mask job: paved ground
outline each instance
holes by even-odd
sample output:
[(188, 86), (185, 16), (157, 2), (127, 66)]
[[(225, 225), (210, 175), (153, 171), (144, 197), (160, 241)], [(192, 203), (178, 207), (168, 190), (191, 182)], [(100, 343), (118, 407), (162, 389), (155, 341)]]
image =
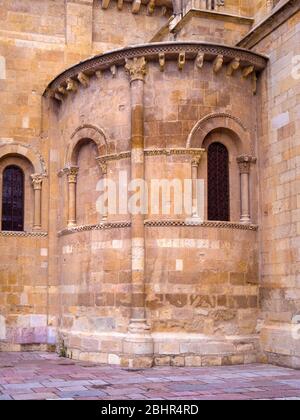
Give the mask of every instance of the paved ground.
[(202, 368), (174, 368), (168, 367), (156, 368), (138, 371), (130, 371), (116, 367), (100, 366), (91, 363), (79, 362), (58, 358), (55, 354), (37, 353), (0, 353), (0, 400), (77, 399), (119, 400), (142, 399), (185, 399), (194, 400), (211, 399), (215, 400), (272, 399), (300, 399), (300, 371), (266, 365)]

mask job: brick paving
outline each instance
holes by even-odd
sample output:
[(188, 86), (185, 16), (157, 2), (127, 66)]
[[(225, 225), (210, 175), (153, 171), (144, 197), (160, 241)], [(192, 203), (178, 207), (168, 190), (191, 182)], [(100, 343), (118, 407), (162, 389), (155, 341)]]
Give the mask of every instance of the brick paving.
[(300, 371), (266, 365), (257, 365), (199, 368), (158, 367), (151, 369), (131, 371), (117, 367), (96, 365), (92, 363), (74, 361), (60, 358), (56, 354), (40, 353), (0, 353), (0, 400), (50, 400), (54, 399), (89, 400), (145, 400), (149, 399), (162, 400), (238, 400), (261, 399), (275, 399), (300, 400)]

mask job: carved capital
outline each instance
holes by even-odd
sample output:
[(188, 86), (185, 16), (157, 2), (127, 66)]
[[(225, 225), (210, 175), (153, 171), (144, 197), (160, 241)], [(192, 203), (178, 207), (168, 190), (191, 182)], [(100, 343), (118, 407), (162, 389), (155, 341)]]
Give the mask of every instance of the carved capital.
[(126, 62), (125, 69), (129, 75), (131, 80), (131, 82), (135, 80), (140, 80), (144, 81), (145, 76), (147, 72), (147, 63), (145, 57), (139, 57), (141, 58), (127, 59), (126, 58)]
[(192, 162), (192, 167), (198, 167), (201, 161), (203, 154), (203, 153), (198, 155), (194, 155), (191, 162)]
[(33, 174), (31, 175), (32, 183), (34, 190), (40, 190), (42, 189), (43, 175), (39, 174)]
[(103, 176), (106, 175), (107, 175), (107, 162), (102, 160), (97, 160), (97, 162)]
[(79, 170), (79, 168), (75, 166), (72, 166), (65, 168), (64, 171), (67, 175), (69, 184), (70, 183), (75, 183), (77, 182), (77, 178)]
[(246, 155), (242, 155), (237, 158), (237, 162), (239, 166), (240, 173), (243, 174), (249, 174), (250, 172), (251, 164), (256, 163), (257, 159), (254, 157)]

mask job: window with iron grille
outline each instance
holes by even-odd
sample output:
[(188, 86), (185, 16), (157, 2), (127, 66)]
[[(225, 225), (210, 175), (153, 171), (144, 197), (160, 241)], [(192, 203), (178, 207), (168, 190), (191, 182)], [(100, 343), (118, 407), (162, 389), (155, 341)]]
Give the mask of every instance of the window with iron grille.
[(22, 231), (24, 228), (24, 176), (23, 172), (19, 167), (15, 166), (8, 166), (3, 173), (2, 205), (2, 230), (7, 231)]
[(208, 220), (221, 221), (230, 221), (230, 202), (229, 179), (229, 156), (227, 148), (222, 144), (217, 142), (211, 144), (208, 149)]

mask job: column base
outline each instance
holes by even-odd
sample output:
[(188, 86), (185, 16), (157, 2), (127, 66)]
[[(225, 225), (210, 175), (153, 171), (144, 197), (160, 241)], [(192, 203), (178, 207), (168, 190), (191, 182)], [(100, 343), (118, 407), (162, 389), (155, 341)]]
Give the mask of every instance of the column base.
[(151, 335), (150, 328), (145, 319), (132, 319), (130, 323), (128, 333), (123, 343), (123, 353), (121, 361), (122, 366), (135, 369), (140, 368), (149, 368), (153, 366), (154, 360), (154, 344), (153, 339)]
[(73, 222), (69, 222), (67, 225), (67, 228), (73, 228), (77, 226), (77, 224)]
[(240, 219), (240, 223), (243, 224), (251, 224), (251, 220), (250, 217), (244, 216), (246, 217), (243, 217)]
[(185, 220), (187, 223), (191, 223), (198, 224), (203, 223), (204, 220), (200, 217), (197, 215), (192, 215), (192, 216), (185, 219)]

